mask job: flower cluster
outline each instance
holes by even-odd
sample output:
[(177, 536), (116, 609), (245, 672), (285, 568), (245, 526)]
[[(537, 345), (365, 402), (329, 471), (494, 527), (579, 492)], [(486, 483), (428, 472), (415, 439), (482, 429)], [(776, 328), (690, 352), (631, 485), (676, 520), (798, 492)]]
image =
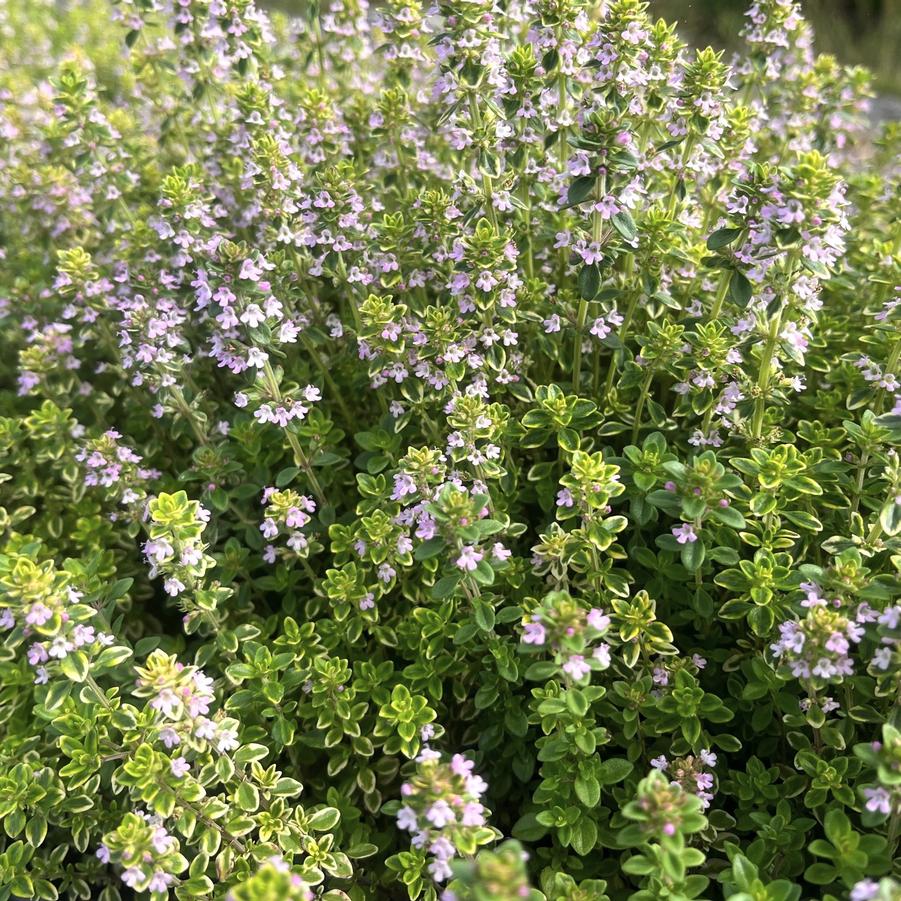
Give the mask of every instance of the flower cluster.
[(26, 645), (25, 659), (33, 671), (33, 682), (38, 685), (49, 683), (52, 675), (61, 671), (64, 675), (73, 673), (83, 680), (92, 664), (96, 667), (101, 660), (114, 661), (130, 655), (128, 649), (112, 648), (116, 638), (101, 628), (94, 608), (81, 602), (84, 594), (71, 584), (71, 574), (57, 570), (50, 560), (39, 566), (23, 555), (5, 558), (0, 573), (0, 584), (3, 590), (3, 602), (0, 608), (0, 627), (9, 632), (8, 643)]
[(704, 818), (699, 812), (703, 804), (702, 799), (696, 797), (694, 791), (685, 791), (678, 781), (668, 782), (659, 769), (655, 769), (640, 783), (636, 799), (628, 804), (624, 811), (625, 816), (637, 823), (640, 831), (645, 835), (654, 839), (665, 841), (670, 838), (698, 831), (704, 824)]
[(487, 898), (496, 901), (519, 901), (533, 896), (525, 866), (529, 855), (516, 840), (503, 843), (496, 851), (482, 850), (474, 861), (457, 861), (454, 867), (454, 882), (441, 893), (441, 901), (480, 901)]
[(898, 897), (901, 892), (901, 886), (895, 879), (885, 878), (878, 881), (867, 879), (860, 880), (853, 886), (849, 897), (851, 901), (892, 901)]
[(401, 786), (402, 805), (396, 813), (398, 828), (411, 833), (413, 846), (424, 849), (432, 858), (427, 869), (436, 882), (446, 881), (452, 874), (450, 863), (459, 854), (472, 855), (479, 846), (493, 839), (494, 833), (486, 824), (489, 812), (480, 801), (488, 786), (475, 772), (473, 762), (460, 754), (454, 754), (449, 760), (442, 760), (442, 754), (426, 746), (416, 759), (416, 773)]
[(878, 645), (873, 652), (869, 667), (869, 671), (877, 677), (883, 690), (891, 690), (890, 686), (898, 679), (901, 668), (901, 605), (896, 604), (883, 610), (876, 619), (877, 624)]
[(195, 587), (215, 561), (205, 554), (205, 546), (202, 541), (202, 534), (210, 518), (210, 513), (197, 502), (188, 500), (186, 493), (181, 491), (171, 495), (162, 494), (150, 500), (147, 506), (149, 521), (148, 529), (149, 539), (144, 543), (143, 551), (150, 568), (150, 578), (164, 577), (163, 587), (166, 594), (174, 598)]
[(670, 761), (663, 755), (651, 760), (651, 765), (657, 770), (666, 774), (685, 791), (693, 793), (700, 799), (702, 808), (707, 810), (714, 796), (714, 775), (704, 768), (714, 769), (717, 762), (717, 755), (708, 749), (702, 749), (696, 758), (692, 755)]
[[(184, 741), (193, 740), (210, 743), (219, 753), (226, 753), (238, 747), (236, 723), (229, 718), (214, 720), (207, 716), (215, 702), (212, 680), (196, 667), (183, 665), (175, 657), (155, 650), (141, 666), (135, 668), (137, 677), (134, 693), (135, 697), (146, 698), (149, 709), (155, 713), (153, 727), (158, 740), (168, 749), (181, 746)], [(173, 771), (180, 768), (180, 763)]]
[(272, 486), (263, 491), (263, 502), (266, 506), (265, 517), (260, 527), (263, 537), (269, 542), (264, 551), (264, 558), (271, 563), (276, 561), (277, 548), (271, 542), (283, 534), (287, 534), (286, 545), (290, 551), (301, 556), (306, 556), (310, 548), (309, 539), (301, 530), (311, 522), (311, 516), (316, 510), (316, 504), (314, 500), (290, 490), (280, 491)]
[(181, 853), (178, 840), (166, 830), (159, 817), (136, 811), (125, 816), (116, 830), (104, 836), (104, 840), (96, 852), (96, 857), (104, 864), (114, 861), (122, 867), (121, 878), (125, 885), (138, 892), (149, 892), (152, 897), (164, 898), (169, 896), (170, 887), (175, 883), (177, 875), (187, 867), (187, 861)]
[(254, 874), (232, 889), (226, 897), (226, 901), (260, 901), (260, 899), (285, 899), (285, 901), (311, 901), (314, 897), (311, 889), (298, 874), (292, 872), (289, 864), (279, 854), (263, 862)]
[(839, 610), (819, 605), (810, 608), (803, 619), (784, 622), (779, 627), (780, 638), (770, 646), (775, 659), (786, 665), (795, 678), (818, 681), (824, 684), (840, 680), (854, 673), (854, 662), (851, 656), (852, 648), (863, 639), (864, 629), (857, 618), (850, 618)]
[(159, 470), (139, 466), (143, 458), (129, 447), (119, 441), (123, 436), (113, 428), (103, 433), (99, 438), (86, 440), (81, 448), (75, 455), (75, 459), (84, 466), (84, 485), (112, 490), (120, 504), (128, 508), (140, 504), (147, 494), (147, 483), (159, 478), (161, 474)]
[(611, 663), (611, 647), (603, 639), (610, 626), (611, 618), (598, 608), (587, 609), (565, 592), (553, 592), (546, 596), (537, 610), (524, 620), (521, 642), (530, 649), (539, 650), (547, 648), (552, 654), (561, 671), (570, 679), (577, 683), (584, 682), (593, 672), (607, 669)]

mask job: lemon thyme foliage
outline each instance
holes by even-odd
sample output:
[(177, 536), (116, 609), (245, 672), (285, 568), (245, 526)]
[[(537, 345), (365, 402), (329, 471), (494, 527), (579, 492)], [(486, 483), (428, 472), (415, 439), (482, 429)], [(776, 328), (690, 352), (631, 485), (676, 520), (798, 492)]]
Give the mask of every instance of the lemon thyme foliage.
[(0, 321), (5, 349), (0, 368), (0, 898), (363, 901), (603, 901), (704, 898), (861, 901), (901, 898), (901, 460), (899, 126), (868, 123), (869, 75), (816, 52), (816, 38), (793, 0), (752, 2), (737, 56), (689, 46), (641, 0), (467, 0), (310, 3), (294, 17), (241, 0), (87, 0), (69, 5), (3, 0), (0, 21), (7, 56), (0, 74)]

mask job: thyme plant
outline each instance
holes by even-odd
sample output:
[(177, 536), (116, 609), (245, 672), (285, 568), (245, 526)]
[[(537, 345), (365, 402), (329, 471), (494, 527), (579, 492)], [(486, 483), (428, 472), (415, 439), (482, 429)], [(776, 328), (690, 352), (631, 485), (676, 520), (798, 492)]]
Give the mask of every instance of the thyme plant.
[(813, 36), (794, 0), (754, 0), (739, 56), (691, 48), (639, 0), (383, 0), (311, 0), (302, 16), (268, 15), (248, 0), (87, 0), (62, 10), (49, 0), (2, 0), (0, 85), (0, 630), (0, 899), (496, 901), (899, 899), (901, 823), (901, 218), (898, 127), (867, 124), (868, 73), (815, 53)]

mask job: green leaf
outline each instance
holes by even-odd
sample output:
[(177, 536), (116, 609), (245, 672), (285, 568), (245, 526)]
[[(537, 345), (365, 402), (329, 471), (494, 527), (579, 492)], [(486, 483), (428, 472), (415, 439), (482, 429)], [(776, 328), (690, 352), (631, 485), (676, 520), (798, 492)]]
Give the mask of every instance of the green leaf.
[(746, 891), (750, 888), (751, 884), (757, 877), (758, 872), (757, 867), (741, 854), (737, 854), (732, 860), (732, 876), (740, 890)]
[(450, 597), (454, 595), (461, 578), (460, 573), (454, 573), (439, 579), (432, 588), (432, 597), (439, 601)]
[(125, 596), (135, 581), (131, 578), (124, 578), (113, 583), (106, 593), (107, 600), (114, 600)]
[(901, 532), (901, 504), (893, 497), (881, 508), (879, 519), (880, 525), (887, 536), (894, 536)]
[(702, 566), (705, 558), (705, 545), (703, 541), (699, 539), (698, 540), (681, 545), (681, 558), (683, 565), (690, 572), (694, 572)]
[(623, 210), (613, 215), (611, 221), (614, 227), (625, 240), (630, 243), (634, 241), (638, 234), (637, 227), (631, 215), (628, 211)]
[(701, 734), (701, 725), (697, 717), (691, 716), (681, 719), (681, 732), (687, 742), (693, 746), (698, 742)]
[(559, 669), (557, 665), (549, 661), (540, 661), (530, 665), (525, 672), (525, 679), (532, 681), (544, 681), (558, 675)]
[(745, 528), (746, 524), (744, 517), (738, 510), (731, 506), (722, 507), (718, 506), (714, 508), (712, 515), (716, 520), (732, 528), (737, 530)]
[(484, 632), (489, 632), (494, 628), (495, 622), (495, 614), (492, 606), (479, 597), (475, 597), (472, 602), (474, 618), (480, 629)]
[(223, 488), (216, 488), (211, 493), (210, 497), (213, 508), (218, 512), (225, 512), (228, 508), (230, 502), (228, 493)]
[(436, 556), (441, 553), (446, 546), (445, 542), (441, 537), (436, 537), (424, 542), (417, 546), (414, 552), (414, 559), (418, 561), (426, 560)]
[(575, 793), (580, 802), (586, 807), (593, 808), (599, 803), (601, 788), (600, 784), (596, 778), (592, 776), (587, 776), (577, 775), (574, 784)]
[(585, 300), (593, 300), (597, 295), (600, 285), (600, 270), (596, 263), (583, 265), (579, 273), (578, 281), (580, 296)]
[(819, 532), (823, 530), (823, 526), (819, 519), (812, 514), (805, 511), (786, 511), (780, 512), (787, 520), (797, 527), (806, 531)]
[(751, 283), (746, 276), (737, 270), (732, 273), (729, 286), (730, 296), (733, 302), (742, 309), (746, 307), (751, 299), (753, 292)]
[(573, 830), (571, 843), (574, 850), (581, 856), (586, 856), (594, 849), (597, 843), (598, 835), (597, 827), (595, 823), (592, 819), (583, 816)]
[(712, 251), (717, 251), (727, 246), (735, 241), (742, 232), (742, 228), (734, 228), (724, 227), (713, 232), (708, 238), (706, 244), (707, 248)]
[(528, 813), (519, 818), (512, 828), (511, 833), (514, 838), (524, 841), (533, 842), (541, 839), (547, 834), (548, 828), (540, 823), (537, 819), (535, 813)]
[(26, 815), (24, 810), (16, 809), (9, 813), (5, 818), (3, 822), (5, 832), (9, 837), (14, 838), (26, 827)]
[(476, 569), (471, 573), (472, 578), (478, 585), (485, 586), (490, 586), (494, 584), (495, 578), (494, 570), (488, 560), (484, 559), (477, 564)]
[(748, 622), (752, 630), (756, 635), (763, 636), (769, 635), (775, 624), (775, 615), (772, 609), (766, 606), (759, 606), (752, 609), (748, 614)]
[(611, 758), (601, 762), (599, 769), (599, 778), (602, 785), (610, 785), (618, 783), (622, 781), (628, 777), (634, 768), (633, 764), (624, 758)]
[(65, 676), (72, 681), (80, 683), (84, 681), (87, 677), (89, 672), (89, 662), (85, 653), (79, 650), (70, 653), (60, 661), (60, 669)]
[(577, 716), (582, 717), (587, 713), (589, 707), (589, 703), (583, 692), (576, 688), (570, 688), (565, 693), (565, 702), (570, 711)]
[(827, 885), (833, 882), (838, 875), (836, 869), (831, 865), (822, 862), (818, 862), (809, 866), (804, 873), (804, 878), (809, 882), (815, 885)]
[(337, 809), (330, 807), (324, 807), (309, 816), (307, 822), (310, 829), (319, 832), (327, 832), (333, 829), (338, 823), (340, 819), (340, 813)]
[(294, 466), (282, 469), (277, 475), (275, 481), (276, 487), (280, 489), (285, 487), (293, 482), (300, 472), (299, 467)]
[(242, 746), (235, 751), (234, 756), (235, 763), (242, 766), (256, 760), (263, 760), (269, 753), (269, 749), (263, 744), (249, 743)]
[(256, 812), (259, 806), (259, 793), (256, 787), (247, 782), (241, 782), (235, 794), (234, 798), (238, 807), (244, 811), (252, 813)]
[(657, 864), (651, 859), (640, 854), (628, 858), (623, 862), (621, 867), (624, 872), (633, 875), (647, 875), (655, 872), (658, 868)]
[(802, 262), (805, 268), (806, 268), (819, 278), (824, 279), (828, 279), (830, 275), (829, 269), (822, 262), (805, 258)]
[(300, 794), (303, 790), (303, 786), (298, 780), (288, 777), (281, 777), (270, 790), (271, 794), (277, 796), (285, 796), (292, 797)]
[(35, 896), (35, 888), (30, 876), (20, 873), (12, 876), (8, 889), (14, 898), (28, 899), (31, 901)]
[(48, 687), (44, 700), (44, 705), (48, 711), (52, 711), (60, 707), (72, 691), (72, 682), (59, 680), (51, 683)]
[(567, 206), (574, 206), (583, 202), (588, 198), (592, 191), (596, 182), (596, 176), (579, 176), (572, 182), (568, 190), (567, 197)]
[(827, 837), (835, 846), (840, 846), (846, 837), (852, 833), (852, 829), (850, 821), (846, 814), (841, 810), (837, 808), (832, 808), (827, 813), (824, 820), (824, 830)]
[(575, 429), (569, 428), (564, 428), (558, 432), (557, 437), (558, 444), (561, 449), (569, 453), (573, 453), (579, 449), (580, 443), (579, 433)]
[(332, 452), (324, 451), (320, 451), (315, 457), (312, 462), (312, 466), (320, 467), (333, 466), (342, 462), (342, 457), (339, 455)]
[(112, 646), (103, 649), (96, 659), (94, 665), (95, 669), (112, 668), (123, 662), (133, 655), (130, 648), (122, 646)]
[(201, 874), (193, 877), (180, 883), (178, 889), (180, 894), (185, 894), (191, 897), (202, 898), (208, 897), (214, 891), (214, 884), (207, 876)]
[(25, 835), (30, 844), (36, 848), (42, 844), (47, 833), (47, 821), (45, 817), (39, 814), (35, 814), (27, 823), (25, 829)]

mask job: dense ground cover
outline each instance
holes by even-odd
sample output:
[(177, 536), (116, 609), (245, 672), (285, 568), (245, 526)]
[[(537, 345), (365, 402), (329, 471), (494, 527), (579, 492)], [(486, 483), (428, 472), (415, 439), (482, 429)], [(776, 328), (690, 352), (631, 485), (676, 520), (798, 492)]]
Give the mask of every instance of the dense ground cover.
[(896, 898), (901, 810), (901, 530), (898, 127), (865, 127), (869, 76), (814, 53), (811, 32), (790, 0), (760, 0), (749, 9), (740, 56), (690, 51), (637, 0), (447, 0), (434, 9), (392, 0), (373, 10), (339, 1), (295, 19), (261, 13), (247, 0), (140, 0), (72, 6), (6, 1), (0, 8), (5, 57), (0, 76), (0, 335), (0, 898), (126, 898), (534, 900)]

